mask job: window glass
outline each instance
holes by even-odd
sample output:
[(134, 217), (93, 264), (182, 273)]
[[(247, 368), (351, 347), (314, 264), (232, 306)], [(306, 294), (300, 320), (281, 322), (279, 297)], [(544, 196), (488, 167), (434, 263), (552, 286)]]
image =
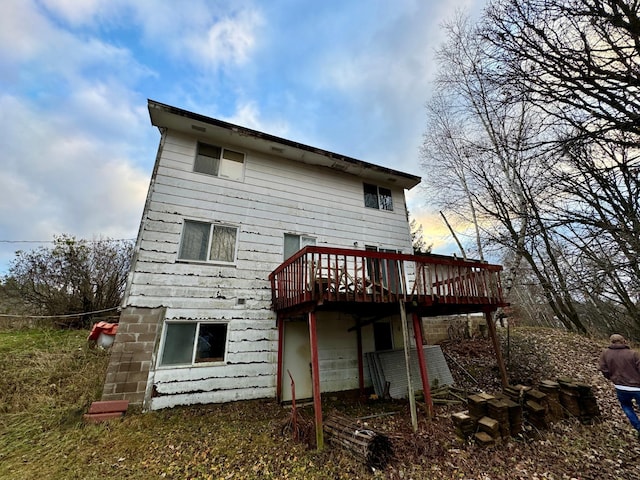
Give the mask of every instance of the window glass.
[(194, 165), (194, 171), (197, 172), (217, 176), (219, 173), (221, 148), (216, 146), (206, 144), (198, 142), (196, 159)]
[(243, 176), (244, 160), (244, 154), (237, 152), (225, 149), (223, 153), (223, 160), (218, 175), (221, 177), (237, 180), (242, 180)]
[(284, 234), (284, 258), (285, 260), (289, 258), (297, 252), (300, 248), (300, 238), (298, 235)]
[(291, 234), (284, 234), (284, 261), (292, 256), (302, 248), (306, 246), (312, 245), (316, 245), (316, 239), (312, 237), (303, 236)]
[(312, 237), (310, 237), (302, 236), (300, 240), (300, 248), (303, 248), (307, 246), (315, 246), (316, 244), (316, 239)]
[(199, 330), (198, 341), (195, 360), (196, 363), (203, 362), (219, 362), (224, 360), (226, 348), (227, 324), (207, 324), (201, 323)]
[(199, 222), (184, 220), (183, 234), (179, 256), (180, 259), (207, 261), (207, 251), (209, 240), (210, 224)]
[(200, 142), (198, 142), (196, 158), (194, 164), (194, 171), (200, 173), (236, 180), (242, 180), (244, 168), (244, 154), (240, 152), (224, 149), (220, 147)]
[(373, 208), (377, 209), (379, 208), (378, 203), (378, 195), (377, 186), (364, 183), (364, 194), (365, 206), (369, 208)]
[(364, 183), (364, 193), (365, 207), (370, 208), (392, 211), (393, 207), (392, 194), (390, 189), (370, 184)]
[(166, 326), (164, 349), (162, 354), (161, 365), (171, 365), (192, 364), (194, 339), (196, 333), (197, 323), (168, 323)]
[(235, 257), (236, 241), (237, 228), (215, 225), (213, 228), (213, 234), (210, 253), (210, 260), (233, 262)]
[(383, 187), (379, 187), (379, 197), (380, 209), (391, 211), (393, 210), (393, 204), (391, 190)]

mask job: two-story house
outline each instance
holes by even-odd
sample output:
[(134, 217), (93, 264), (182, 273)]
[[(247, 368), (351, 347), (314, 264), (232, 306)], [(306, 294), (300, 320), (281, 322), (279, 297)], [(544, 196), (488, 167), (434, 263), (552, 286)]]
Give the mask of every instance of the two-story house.
[(405, 192), (419, 184), (419, 177), (221, 121), (150, 100), (148, 106), (152, 124), (159, 129), (161, 136), (126, 289), (119, 329), (113, 346), (102, 399), (124, 399), (150, 410), (182, 404), (223, 402), (259, 398), (290, 399), (289, 378), (295, 378), (297, 398), (314, 397), (318, 402), (320, 392), (362, 389), (370, 384), (363, 354), (402, 346), (405, 313), (414, 319), (412, 335), (420, 335), (422, 317), (474, 311), (491, 312), (502, 304), (498, 266), (446, 257), (413, 255)]

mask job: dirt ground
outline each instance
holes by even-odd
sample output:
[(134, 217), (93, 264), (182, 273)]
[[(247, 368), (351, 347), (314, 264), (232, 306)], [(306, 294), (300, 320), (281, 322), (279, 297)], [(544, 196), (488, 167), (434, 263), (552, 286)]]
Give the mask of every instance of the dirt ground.
[[(597, 358), (607, 342), (555, 330), (519, 328), (513, 332), (501, 331), (506, 363), (508, 367), (510, 384), (535, 385), (541, 380), (567, 377), (592, 386), (601, 414), (599, 418), (585, 424), (574, 418), (565, 418), (550, 425), (548, 429), (538, 430), (525, 422), (523, 434), (500, 441), (495, 446), (483, 447), (469, 439), (463, 440), (455, 434), (451, 414), (466, 410), (464, 405), (435, 405), (436, 416), (430, 421), (420, 412), (418, 433), (413, 434), (409, 420), (410, 416), (407, 403), (394, 402), (363, 406), (359, 409), (343, 404), (332, 407), (354, 416), (366, 416), (366, 410), (381, 412), (362, 421), (363, 425), (388, 436), (392, 442), (395, 457), (383, 471), (371, 471), (373, 477), (399, 479), (416, 478), (519, 479), (640, 479), (640, 443), (617, 403), (613, 386), (597, 371)], [(458, 388), (473, 392), (497, 393), (501, 390), (499, 375), (491, 342), (485, 338), (442, 343), (442, 347)], [(332, 405), (325, 407), (330, 414)]]

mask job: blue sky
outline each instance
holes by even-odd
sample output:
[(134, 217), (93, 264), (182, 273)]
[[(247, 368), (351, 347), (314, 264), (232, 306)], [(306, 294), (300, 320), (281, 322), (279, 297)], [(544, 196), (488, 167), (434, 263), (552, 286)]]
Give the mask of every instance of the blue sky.
[[(0, 208), (0, 274), (5, 273), (16, 249), (31, 249), (40, 244), (16, 241), (50, 240), (62, 232), (88, 239), (99, 237), (135, 238), (159, 139), (159, 132), (150, 125), (146, 104), (148, 98), (303, 143), (425, 177), (420, 165), (419, 149), (425, 126), (425, 108), (435, 71), (434, 52), (442, 40), (441, 23), (451, 17), (457, 9), (480, 9), (484, 0), (389, 0), (296, 1), (292, 0), (180, 1), (146, 0), (2, 0), (0, 7)], [(408, 194), (410, 211), (424, 227), (426, 240), (434, 245), (434, 253), (450, 253), (456, 250), (439, 218), (427, 208), (418, 187)]]

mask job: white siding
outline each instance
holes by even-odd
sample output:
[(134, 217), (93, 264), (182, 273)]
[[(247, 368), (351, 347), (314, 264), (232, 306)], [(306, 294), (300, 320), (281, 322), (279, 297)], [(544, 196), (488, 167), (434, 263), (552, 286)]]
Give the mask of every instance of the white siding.
[[(283, 235), (289, 233), (315, 237), (319, 246), (353, 248), (355, 241), (361, 247), (372, 245), (412, 252), (403, 191), (390, 185), (382, 185), (392, 190), (394, 212), (364, 208), (363, 179), (337, 171), (245, 151), (245, 173), (243, 183), (192, 172), (197, 138), (168, 132), (165, 138), (138, 245), (138, 251), (126, 304), (141, 307), (167, 307), (166, 319), (206, 319), (229, 320), (227, 366), (159, 369), (150, 375), (160, 396), (152, 399), (152, 409), (182, 403), (210, 402), (275, 395), (275, 374), (277, 355), (277, 333), (275, 329), (275, 313), (270, 310), (271, 292), (267, 277), (283, 260)], [(239, 227), (237, 259), (235, 266), (182, 262), (177, 260), (184, 218), (227, 223)], [(357, 386), (357, 359), (355, 355), (355, 333), (321, 333), (321, 342), (320, 356), (323, 390), (340, 390)]]

